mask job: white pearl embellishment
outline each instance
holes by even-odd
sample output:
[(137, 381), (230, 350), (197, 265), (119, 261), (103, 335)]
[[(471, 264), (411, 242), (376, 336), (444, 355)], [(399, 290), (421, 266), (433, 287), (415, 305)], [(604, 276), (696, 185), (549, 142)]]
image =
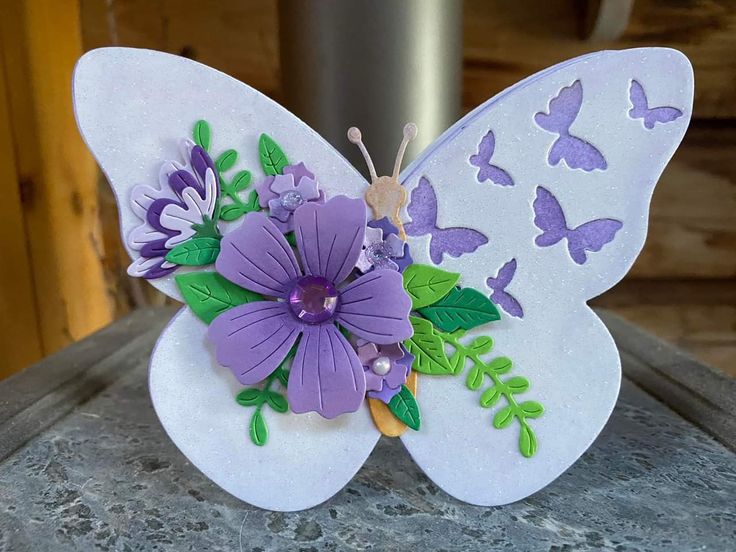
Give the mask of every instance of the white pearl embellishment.
[(386, 375), (390, 371), (391, 367), (391, 362), (389, 358), (385, 356), (381, 356), (373, 361), (371, 368), (374, 373), (378, 375)]

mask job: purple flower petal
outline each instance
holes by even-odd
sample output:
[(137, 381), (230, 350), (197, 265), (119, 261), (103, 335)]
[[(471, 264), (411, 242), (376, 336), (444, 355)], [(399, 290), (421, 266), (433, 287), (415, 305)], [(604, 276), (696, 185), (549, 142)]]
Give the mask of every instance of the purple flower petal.
[(256, 185), (256, 189), (259, 199), (259, 203), (262, 208), (267, 208), (270, 200), (278, 198), (278, 194), (271, 191), (271, 185), (274, 180), (275, 176), (269, 176), (262, 181)]
[(409, 338), (413, 332), (408, 316), (411, 309), (411, 300), (403, 288), (403, 280), (400, 273), (388, 270), (376, 270), (360, 277), (341, 290), (340, 301), (336, 314), (337, 320), (356, 336), (378, 344), (396, 343)]
[(306, 167), (303, 162), (299, 162), (298, 164), (285, 166), (282, 173), (292, 175), (294, 182), (298, 184), (305, 177), (315, 181), (315, 175), (310, 171)]
[[(207, 169), (211, 169), (214, 175), (217, 177), (218, 173), (214, 162), (204, 149), (197, 145), (195, 145), (191, 150), (190, 156), (192, 167), (198, 176), (201, 182), (204, 182)], [(200, 185), (197, 190), (203, 198), (204, 196), (204, 189)], [(219, 178), (217, 178), (218, 184), (218, 194), (219, 192)]]
[(237, 306), (216, 317), (209, 326), (208, 337), (215, 347), (217, 362), (231, 370), (240, 383), (248, 385), (261, 381), (275, 370), (284, 359), (300, 334), (303, 326), (291, 315), (287, 303), (271, 301), (258, 301)]
[(300, 413), (314, 411), (326, 418), (333, 418), (341, 414), (356, 411), (362, 404), (366, 390), (366, 383), (363, 368), (355, 352), (345, 338), (334, 325), (330, 324), (304, 326), (304, 333), (292, 365), (288, 385), (288, 394), (289, 404), (293, 412)]
[(156, 240), (150, 241), (143, 245), (140, 250), (140, 256), (148, 258), (159, 257), (164, 257), (168, 254), (169, 250), (166, 246), (167, 238), (166, 237)]
[(130, 276), (151, 279), (159, 278), (167, 275), (174, 271), (178, 265), (173, 265), (167, 262), (161, 257), (148, 258), (144, 257), (140, 257), (131, 263), (127, 271)]
[[(414, 360), (414, 355), (402, 351), (404, 356), (392, 362), (392, 367), (388, 374), (385, 375), (382, 380), (382, 386), (378, 391), (367, 391), (368, 397), (378, 399), (388, 404), (393, 397), (400, 391), (402, 385), (406, 383)], [(381, 353), (391, 358), (391, 354), (386, 354), (382, 347)]]
[(221, 241), (221, 249), (216, 261), (216, 270), (226, 278), (240, 286), (260, 294), (284, 298), (288, 297), (293, 281), (301, 275), (295, 256), (282, 234), (265, 214), (258, 212), (246, 214), (242, 226), (225, 235)]
[(291, 175), (281, 174), (275, 176), (271, 183), (270, 187), (271, 191), (278, 195), (295, 189), (295, 184), (294, 177)]
[(172, 231), (161, 224), (160, 218), (164, 208), (168, 205), (178, 205), (183, 207), (183, 204), (173, 199), (167, 198), (160, 198), (153, 201), (148, 208), (146, 215), (146, 220), (150, 226), (159, 231), (168, 233)]
[(305, 272), (311, 275), (321, 276), (336, 284), (341, 283), (352, 271), (360, 254), (364, 237), (366, 222), (366, 206), (362, 199), (351, 199), (344, 196), (337, 196), (324, 204), (306, 203), (294, 212), (297, 246), (302, 259)]
[(292, 211), (290, 211), (284, 207), (279, 199), (275, 198), (268, 202), (269, 212), (270, 217), (278, 220), (285, 223), (290, 219), (288, 218), (292, 215)]
[(302, 178), (300, 182), (295, 186), (295, 190), (299, 193), (305, 202), (317, 200), (321, 198), (316, 181), (312, 179), (308, 178)]
[(177, 170), (169, 175), (168, 184), (173, 191), (181, 198), (183, 191), (187, 188), (194, 188), (201, 197), (204, 198), (204, 190), (193, 174), (185, 170)]

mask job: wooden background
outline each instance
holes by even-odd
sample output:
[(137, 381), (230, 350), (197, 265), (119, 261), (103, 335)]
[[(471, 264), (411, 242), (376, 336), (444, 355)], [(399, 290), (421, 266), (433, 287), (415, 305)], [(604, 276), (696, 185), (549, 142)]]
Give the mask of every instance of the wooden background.
[[(2, 72), (0, 76), (0, 176), (12, 209), (0, 221), (4, 266), (2, 274), (0, 342), (3, 352), (0, 377), (62, 347), (140, 305), (164, 301), (143, 282), (126, 277), (125, 270), (129, 260), (121, 245), (114, 199), (75, 132), (68, 84), (74, 60), (85, 50), (110, 45), (146, 47), (185, 55), (224, 71), (277, 99), (281, 98), (276, 0), (221, 0), (214, 2), (183, 0), (2, 0)], [(694, 119), (685, 141), (663, 176), (654, 196), (648, 242), (627, 280), (597, 301), (719, 366), (736, 371), (736, 113), (736, 0), (636, 0), (626, 32), (616, 42), (595, 42), (584, 38), (588, 3), (570, 0), (466, 0), (464, 20), (463, 109), (471, 109), (502, 89), (547, 66), (590, 51), (654, 45), (671, 46), (687, 54), (695, 67), (696, 85)]]

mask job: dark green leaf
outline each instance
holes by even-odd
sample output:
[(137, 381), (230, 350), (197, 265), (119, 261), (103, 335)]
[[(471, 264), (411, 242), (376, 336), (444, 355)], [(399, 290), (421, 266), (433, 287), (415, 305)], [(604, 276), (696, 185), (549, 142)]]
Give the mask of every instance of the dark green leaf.
[(496, 429), (502, 429), (509, 426), (512, 422), (515, 416), (512, 406), (506, 406), (500, 410), (496, 413), (493, 420), (493, 424)]
[(285, 234), (284, 235), (284, 236), (286, 240), (292, 247), (296, 247), (296, 237), (295, 232), (289, 232)]
[(420, 309), (439, 301), (453, 289), (460, 277), (460, 273), (453, 273), (444, 271), (430, 266), (417, 264), (412, 264), (407, 267), (403, 273), (403, 277), (404, 287), (412, 300), (412, 305), (414, 309)]
[(527, 424), (522, 424), (519, 440), (519, 448), (523, 456), (527, 458), (531, 457), (537, 452), (538, 445), (536, 437), (532, 429)]
[(261, 402), (261, 395), (262, 391), (257, 388), (246, 388), (239, 392), (235, 399), (237, 403), (243, 406), (250, 406), (258, 404)]
[(460, 288), (453, 287), (446, 296), (429, 306), (419, 309), (420, 314), (433, 322), (436, 327), (446, 332), (452, 332), (458, 329), (468, 330), (489, 322), (500, 319), (500, 315), (495, 305), (483, 294), (471, 288)]
[(251, 419), (250, 428), (250, 437), (252, 442), (258, 446), (262, 446), (267, 442), (268, 436), (268, 430), (264, 419), (260, 409), (256, 409)]
[(473, 340), (469, 347), (476, 355), (481, 355), (487, 353), (491, 351), (493, 347), (493, 342), (492, 338), (485, 336), (480, 336)]
[(244, 206), (244, 213), (253, 212), (259, 211), (261, 208), (259, 202), (259, 197), (256, 191), (254, 190), (250, 192)]
[(535, 401), (527, 401), (520, 404), (519, 406), (521, 410), (526, 417), (533, 418), (538, 418), (543, 414), (544, 410), (543, 406), (539, 403)]
[(511, 359), (504, 357), (497, 357), (492, 360), (487, 366), (490, 370), (499, 375), (504, 374), (510, 371), (513, 365)]
[(504, 383), (511, 393), (521, 393), (525, 391), (529, 388), (529, 381), (525, 378), (521, 376), (515, 376), (505, 381)]
[(466, 386), (471, 390), (475, 390), (479, 389), (483, 381), (483, 373), (477, 366), (473, 366), (468, 373), (466, 381)]
[(244, 170), (239, 172), (234, 176), (230, 186), (234, 192), (239, 192), (247, 188), (251, 181), (251, 174), (248, 170)]
[(220, 218), (225, 221), (229, 222), (235, 220), (241, 216), (246, 212), (244, 205), (231, 204), (222, 207), (220, 214)]
[(273, 391), (269, 391), (266, 399), (269, 405), (276, 411), (282, 413), (287, 412), (288, 408), (288, 403), (285, 397), (279, 393)]
[(233, 307), (250, 302), (263, 300), (263, 297), (255, 293), (237, 286), (215, 272), (192, 272), (186, 274), (178, 275), (175, 279), (178, 287), (186, 303), (199, 318), (208, 324), (216, 317)]
[(289, 371), (284, 369), (285, 368), (278, 368), (277, 378), (283, 387), (286, 388), (288, 385)]
[(501, 395), (501, 390), (496, 386), (494, 386), (489, 388), (484, 391), (480, 398), (480, 403), (482, 407), (488, 408), (493, 406), (497, 402)]
[(289, 164), (288, 160), (284, 153), (276, 142), (266, 134), (261, 134), (259, 141), (259, 156), (264, 173), (271, 176), (283, 173), (283, 169)]
[(232, 168), (236, 161), (237, 161), (238, 155), (236, 151), (232, 149), (228, 149), (219, 156), (215, 162), (215, 165), (219, 173), (220, 172), (224, 172)]
[(404, 341), (404, 345), (408, 352), (416, 356), (411, 368), (418, 372), (431, 375), (452, 374), (452, 369), (450, 365), (444, 349), (444, 343), (440, 337), (434, 333), (432, 324), (428, 321), (414, 316), (410, 316), (410, 321), (414, 330), (413, 336), (408, 340)]
[(196, 237), (179, 244), (169, 251), (165, 258), (169, 262), (185, 266), (201, 266), (214, 263), (220, 251), (220, 241), (218, 238), (206, 237)]
[(388, 404), (389, 410), (401, 421), (413, 430), (419, 430), (421, 422), (420, 412), (418, 404), (410, 389), (403, 384), (399, 392), (394, 396)]
[(202, 147), (205, 151), (209, 151), (210, 146), (211, 134), (210, 127), (206, 120), (200, 120), (195, 123), (193, 131), (193, 139), (196, 144)]

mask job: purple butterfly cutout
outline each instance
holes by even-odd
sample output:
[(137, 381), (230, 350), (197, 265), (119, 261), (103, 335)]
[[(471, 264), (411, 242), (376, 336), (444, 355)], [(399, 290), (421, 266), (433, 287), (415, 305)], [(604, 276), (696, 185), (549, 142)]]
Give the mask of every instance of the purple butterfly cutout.
[(511, 259), (502, 266), (494, 277), (487, 277), (486, 284), (492, 291), (491, 296), (491, 300), (505, 311), (508, 315), (518, 318), (523, 318), (524, 314), (523, 309), (517, 299), (504, 290), (511, 282), (515, 274), (517, 267), (517, 263), (516, 259)]
[(594, 220), (583, 224), (573, 229), (568, 228), (567, 223), (561, 205), (551, 192), (542, 187), (536, 187), (536, 198), (533, 203), (533, 207), (535, 215), (534, 223), (543, 233), (535, 238), (536, 245), (543, 247), (550, 247), (565, 238), (568, 240), (568, 251), (574, 262), (580, 265), (584, 264), (587, 259), (586, 251), (599, 252), (603, 246), (613, 240), (616, 234), (624, 225), (621, 221), (607, 218)]
[(457, 227), (444, 229), (437, 226), (437, 198), (432, 186), (426, 177), (421, 177), (418, 186), (412, 190), (407, 212), (412, 222), (403, 225), (407, 235), (416, 237), (430, 234), (430, 258), (435, 265), (439, 265), (442, 261), (443, 255), (447, 254), (454, 258), (466, 253), (470, 253), (488, 242), (487, 237), (472, 229)]
[(642, 119), (645, 128), (652, 130), (657, 123), (666, 123), (671, 122), (682, 116), (683, 112), (676, 108), (668, 106), (655, 107), (650, 109), (648, 106), (648, 101), (644, 90), (641, 84), (635, 80), (632, 80), (630, 85), (629, 96), (632, 107), (629, 111), (629, 117), (633, 119)]
[(470, 164), (480, 169), (476, 177), (479, 183), (489, 180), (493, 183), (502, 186), (513, 186), (514, 182), (510, 175), (504, 170), (497, 166), (490, 163), (495, 150), (495, 135), (490, 129), (487, 134), (480, 141), (477, 154), (472, 155), (469, 159)]
[(548, 162), (555, 167), (560, 161), (564, 161), (570, 169), (581, 169), (587, 172), (597, 169), (604, 171), (607, 167), (607, 163), (601, 152), (590, 143), (569, 133), (570, 127), (575, 120), (582, 106), (583, 92), (581, 83), (578, 79), (572, 85), (562, 88), (556, 97), (550, 100), (548, 107), (549, 113), (541, 112), (536, 113), (534, 117), (536, 124), (546, 131), (560, 135), (553, 144), (548, 154)]

